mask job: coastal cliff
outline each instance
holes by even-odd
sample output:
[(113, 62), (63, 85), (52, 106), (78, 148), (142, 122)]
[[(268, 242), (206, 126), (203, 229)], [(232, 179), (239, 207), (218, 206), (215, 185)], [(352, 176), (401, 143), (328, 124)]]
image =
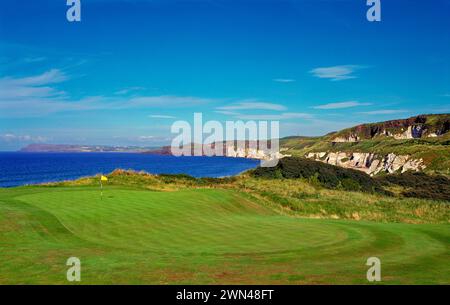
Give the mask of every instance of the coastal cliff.
[(399, 173), (403, 173), (408, 171), (417, 172), (425, 171), (431, 173), (450, 175), (450, 114), (437, 114), (433, 115), (421, 115), (409, 118), (368, 124), (363, 124), (336, 132), (320, 137), (291, 137), (280, 140), (281, 146), (290, 154), (333, 165), (362, 171), (370, 175)]
[(375, 175), (382, 172), (391, 174), (394, 173), (399, 172), (403, 173), (407, 171), (423, 171), (426, 167), (422, 159), (414, 159), (407, 155), (397, 155), (392, 153), (382, 156), (372, 153), (364, 153), (332, 152), (321, 152), (317, 153), (308, 153), (305, 157), (325, 163), (346, 168), (350, 168), (362, 171), (370, 175)]
[(450, 120), (449, 115), (420, 115), (418, 116), (406, 119), (394, 120), (370, 124), (364, 124), (340, 131), (336, 135), (332, 137), (331, 141), (335, 143), (354, 142), (371, 139), (382, 136), (387, 137), (391, 137), (395, 139), (415, 139), (440, 136), (450, 131)]

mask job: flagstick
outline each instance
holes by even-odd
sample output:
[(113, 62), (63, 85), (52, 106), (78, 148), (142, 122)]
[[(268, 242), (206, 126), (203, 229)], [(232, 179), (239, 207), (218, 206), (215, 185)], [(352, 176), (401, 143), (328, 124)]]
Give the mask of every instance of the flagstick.
[(102, 201), (103, 191), (102, 182), (100, 179), (101, 189), (101, 199)]

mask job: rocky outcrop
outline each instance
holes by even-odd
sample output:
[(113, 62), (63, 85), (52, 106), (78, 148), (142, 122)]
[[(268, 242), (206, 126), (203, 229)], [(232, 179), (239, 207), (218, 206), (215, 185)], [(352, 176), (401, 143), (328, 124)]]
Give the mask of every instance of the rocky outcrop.
[(234, 157), (247, 158), (263, 160), (269, 160), (280, 159), (287, 156), (289, 155), (284, 155), (277, 151), (272, 152), (269, 150), (265, 150), (254, 148), (243, 148), (237, 147), (237, 148), (232, 145), (226, 147), (226, 152), (225, 156), (230, 157)]
[(419, 126), (409, 126), (403, 133), (403, 127), (401, 130), (402, 132), (397, 134), (395, 134), (392, 136), (396, 139), (408, 139), (421, 138), (422, 136), (427, 130), (422, 127), (423, 126), (417, 125)]
[(354, 134), (350, 134), (350, 135), (343, 137), (337, 137), (332, 140), (332, 142), (337, 143), (353, 142), (357, 142), (361, 139), (356, 135)]
[(396, 155), (392, 153), (384, 156), (380, 156), (376, 154), (372, 153), (346, 152), (311, 152), (306, 155), (307, 158), (333, 165), (346, 168), (350, 168), (362, 171), (370, 175), (375, 175), (382, 172), (389, 173), (412, 171), (422, 171), (425, 167), (422, 159), (414, 159), (407, 155)]
[[(387, 130), (378, 130), (378, 129), (374, 132), (370, 132), (370, 138), (381, 136), (393, 137), (395, 139), (411, 139), (422, 138), (423, 136), (430, 137), (436, 137), (439, 135), (433, 132), (429, 134), (427, 129), (420, 125), (416, 125), (412, 126), (408, 126), (407, 128), (400, 128), (396, 134), (391, 131)], [(353, 133), (346, 136), (339, 136), (331, 140), (335, 143), (352, 142), (359, 142), (362, 138), (356, 134)]]
[(427, 115), (422, 115), (414, 117), (408, 119), (396, 120), (370, 124), (362, 124), (338, 133), (335, 137), (330, 140), (334, 143), (351, 142), (358, 142), (367, 139), (371, 139), (375, 137), (383, 136), (392, 137), (396, 139), (416, 139), (426, 137), (435, 137), (440, 136), (450, 131), (450, 115), (446, 114), (436, 115), (431, 116)]

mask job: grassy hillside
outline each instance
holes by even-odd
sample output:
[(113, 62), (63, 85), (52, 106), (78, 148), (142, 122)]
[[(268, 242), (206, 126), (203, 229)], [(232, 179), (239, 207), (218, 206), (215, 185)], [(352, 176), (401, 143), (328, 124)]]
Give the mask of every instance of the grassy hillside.
[[(352, 152), (375, 153), (383, 156), (392, 153), (399, 155), (408, 155), (415, 159), (423, 159), (426, 166), (425, 172), (431, 173), (450, 174), (450, 133), (447, 125), (450, 124), (450, 114), (443, 115), (434, 115), (422, 116), (427, 118), (426, 123), (412, 125), (415, 118), (369, 124), (365, 124), (326, 135), (322, 137), (290, 137), (281, 139), (280, 144), (284, 151), (283, 153), (295, 156), (304, 156), (311, 152)], [(408, 126), (417, 126), (427, 128), (427, 134), (439, 132), (444, 132), (436, 137), (424, 137), (412, 139), (396, 139), (392, 136), (380, 135), (371, 135), (374, 131), (379, 132), (382, 130), (386, 130), (394, 134), (398, 134), (406, 130)], [(336, 138), (349, 136), (354, 134), (359, 140), (355, 142), (333, 142)]]
[[(384, 284), (413, 284), (450, 283), (449, 254), (450, 231), (448, 210), (444, 209), (443, 203), (412, 199), (392, 200), (382, 196), (323, 189), (299, 179), (284, 181), (245, 177), (230, 179), (199, 179), (171, 176), (158, 177), (149, 175), (118, 172), (110, 176), (101, 199), (96, 179), (87, 178), (76, 182), (42, 187), (25, 187), (0, 190), (0, 284), (37, 284), (50, 283), (67, 284), (65, 277), (67, 257), (80, 257), (82, 265), (81, 284), (263, 284), (366, 283), (367, 257), (378, 256), (382, 263), (382, 279)], [(422, 225), (326, 219), (332, 207), (335, 214), (330, 218), (336, 218), (354, 209), (362, 208), (365, 212), (354, 218), (374, 218), (385, 215), (380, 221), (430, 222)], [(319, 208), (324, 210), (321, 219), (305, 219), (297, 216), (309, 214), (318, 216)], [(290, 205), (286, 205), (275, 196), (285, 198)]]
[(405, 119), (401, 119), (365, 124), (360, 125), (350, 128), (345, 129), (333, 134), (333, 138), (342, 137), (347, 137), (351, 135), (355, 135), (362, 140), (372, 139), (384, 134), (397, 135), (402, 133), (411, 127), (418, 127), (415, 137), (421, 138), (425, 138), (433, 134), (438, 135), (442, 135), (450, 131), (450, 114), (430, 114), (428, 115), (419, 115)]
[(280, 160), (276, 167), (266, 168), (260, 167), (251, 171), (251, 175), (255, 177), (260, 177), (273, 180), (280, 179), (303, 179), (314, 185), (331, 189), (346, 191), (354, 191), (391, 196), (397, 196), (421, 198), (450, 201), (450, 178), (442, 175), (429, 175), (419, 172), (408, 172), (401, 174), (378, 176), (374, 178), (357, 170), (338, 167), (320, 162), (298, 157), (287, 157)]

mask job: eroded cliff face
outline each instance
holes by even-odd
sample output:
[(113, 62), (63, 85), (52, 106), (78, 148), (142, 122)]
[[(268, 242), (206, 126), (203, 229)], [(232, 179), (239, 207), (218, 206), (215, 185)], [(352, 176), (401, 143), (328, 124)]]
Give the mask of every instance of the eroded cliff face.
[(350, 168), (362, 171), (370, 175), (375, 175), (382, 172), (391, 173), (399, 172), (403, 173), (407, 171), (420, 171), (426, 168), (422, 159), (414, 159), (407, 155), (396, 155), (392, 153), (384, 156), (380, 156), (374, 153), (342, 152), (313, 152), (306, 155), (307, 158), (333, 165), (348, 168)]
[(250, 158), (254, 159), (265, 160), (269, 160), (280, 159), (287, 156), (288, 155), (284, 155), (279, 152), (275, 151), (271, 152), (270, 150), (262, 150), (255, 148), (236, 148), (233, 146), (227, 146), (226, 148), (226, 152), (225, 156), (230, 157)]
[(341, 133), (332, 139), (331, 141), (336, 143), (349, 142), (358, 142), (365, 139), (370, 139), (381, 136), (393, 137), (395, 139), (414, 139), (428, 137), (436, 137), (444, 134), (450, 131), (450, 121), (447, 116), (439, 119), (435, 122), (429, 123), (429, 120), (427, 116), (418, 116), (402, 120), (395, 120), (372, 124), (366, 124), (360, 125), (346, 131), (348, 132)]
[(357, 135), (353, 134), (351, 134), (347, 136), (337, 137), (333, 139), (333, 142), (337, 143), (354, 142), (358, 142), (360, 139)]
[[(395, 139), (415, 139), (425, 137), (436, 137), (440, 135), (440, 133), (432, 132), (428, 132), (428, 130), (423, 128), (423, 127), (419, 125), (417, 126), (410, 126), (406, 128), (400, 128), (395, 134), (391, 131), (387, 130), (379, 130), (372, 134), (370, 138), (381, 136), (393, 137)], [(359, 142), (361, 139), (361, 137), (353, 133), (348, 134), (350, 135), (343, 136), (339, 136), (333, 139), (332, 138), (332, 142), (338, 143), (349, 142)]]

